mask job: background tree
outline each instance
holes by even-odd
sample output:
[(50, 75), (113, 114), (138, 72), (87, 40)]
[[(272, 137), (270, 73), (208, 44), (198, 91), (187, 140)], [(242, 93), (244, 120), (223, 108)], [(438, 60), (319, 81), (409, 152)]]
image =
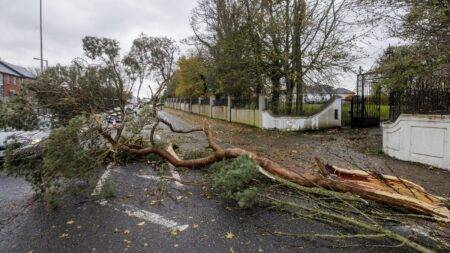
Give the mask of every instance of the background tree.
[(382, 25), (387, 27), (388, 35), (394, 37), (401, 39), (405, 42), (403, 46), (394, 47), (390, 47), (379, 57), (377, 68), (386, 76), (385, 84), (396, 88), (416, 85), (420, 83), (425, 86), (449, 86), (450, 42), (449, 23), (450, 25), (450, 5), (448, 1), (432, 0), (421, 1), (417, 0), (408, 1), (404, 0), (397, 1), (387, 0), (360, 0), (359, 3), (362, 4), (362, 8), (357, 8), (363, 13), (369, 13), (374, 20), (376, 25)]
[(150, 93), (150, 97), (157, 96), (163, 91), (157, 88), (154, 91), (154, 87), (159, 87), (163, 89), (167, 86), (168, 82), (172, 77), (175, 60), (175, 55), (178, 51), (178, 48), (171, 39), (164, 37), (151, 37), (141, 33), (140, 37), (134, 40), (130, 52), (125, 56), (124, 61), (128, 75), (138, 81), (138, 86), (137, 97), (139, 97), (142, 85), (147, 78), (158, 84), (153, 87), (150, 83), (149, 85)]
[(303, 110), (302, 106), (304, 87), (308, 85), (333, 84), (338, 73), (349, 71), (356, 57), (356, 41), (361, 33), (355, 29), (350, 33), (349, 28), (356, 28), (359, 22), (347, 19), (353, 5), (350, 1), (289, 0), (275, 1), (245, 0), (202, 0), (193, 12), (191, 23), (197, 40), (204, 44), (210, 51), (213, 59), (221, 89), (225, 92), (231, 94), (248, 94), (253, 95), (265, 92), (271, 95), (271, 99), (274, 105), (279, 102), (281, 93), (285, 95), (287, 102), (286, 108), (289, 114), (293, 110), (299, 112)]
[(191, 98), (195, 98), (200, 97), (206, 95), (207, 91), (206, 76), (206, 68), (201, 58), (193, 56), (188, 58), (186, 57), (181, 57), (178, 62), (178, 66), (177, 75), (178, 84), (174, 94), (178, 97)]

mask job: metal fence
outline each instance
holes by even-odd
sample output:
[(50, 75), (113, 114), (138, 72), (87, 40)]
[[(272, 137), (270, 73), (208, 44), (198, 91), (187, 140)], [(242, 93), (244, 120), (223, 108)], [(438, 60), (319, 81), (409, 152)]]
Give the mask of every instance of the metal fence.
[(195, 98), (191, 100), (191, 104), (194, 105), (200, 104), (200, 99), (199, 98)]
[(201, 105), (210, 105), (210, 99), (208, 98), (203, 98), (201, 101)]
[(258, 102), (258, 98), (249, 98), (241, 97), (239, 98), (232, 98), (231, 101), (231, 108), (244, 109), (250, 109), (255, 110), (259, 108)]
[(390, 93), (389, 101), (390, 109), (390, 121), (394, 122), (399, 117), (401, 113), (416, 114), (423, 114), (446, 115), (450, 115), (450, 88), (443, 86), (437, 86), (435, 87), (416, 87), (400, 90), (395, 90)]
[(332, 102), (333, 98), (331, 94), (319, 94), (312, 97), (314, 98), (309, 98), (307, 94), (304, 94), (302, 101), (297, 101), (295, 97), (293, 97), (292, 102), (289, 102), (283, 94), (277, 101), (271, 101), (269, 98), (266, 102), (266, 107), (274, 114), (278, 116), (311, 116), (321, 111)]
[(214, 101), (213, 106), (228, 106), (228, 98), (226, 97), (224, 98), (216, 98)]

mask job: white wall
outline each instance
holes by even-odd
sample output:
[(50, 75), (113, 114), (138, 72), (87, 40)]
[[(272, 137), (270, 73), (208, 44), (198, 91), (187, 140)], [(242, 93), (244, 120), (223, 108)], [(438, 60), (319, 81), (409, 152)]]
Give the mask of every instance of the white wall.
[[(308, 117), (284, 117), (274, 116), (268, 111), (262, 111), (262, 129), (268, 129), (289, 131), (308, 130), (315, 130), (336, 127), (341, 127), (341, 104), (342, 102), (340, 98), (337, 98), (323, 110), (315, 115)], [(335, 119), (335, 110), (337, 110), (337, 119)]]
[[(316, 130), (330, 128), (341, 127), (342, 99), (339, 97), (331, 98), (333, 99), (328, 106), (321, 111), (310, 117), (288, 117), (274, 116), (264, 108), (264, 98), (260, 96), (259, 103), (259, 110), (233, 109), (229, 112), (230, 107), (227, 107), (227, 116), (226, 120), (255, 126), (269, 130), (295, 131), (308, 130)], [(179, 103), (170, 103), (166, 102), (166, 106), (181, 110), (189, 111), (188, 109), (188, 105), (183, 106)], [(192, 105), (191, 113), (201, 114), (200, 105)], [(230, 97), (228, 103), (230, 105)], [(337, 119), (335, 116), (337, 112)]]
[(393, 123), (382, 123), (383, 133), (383, 151), (390, 156), (394, 157), (401, 160), (417, 162), (445, 169), (450, 170), (450, 116), (432, 115), (415, 115), (403, 114)]

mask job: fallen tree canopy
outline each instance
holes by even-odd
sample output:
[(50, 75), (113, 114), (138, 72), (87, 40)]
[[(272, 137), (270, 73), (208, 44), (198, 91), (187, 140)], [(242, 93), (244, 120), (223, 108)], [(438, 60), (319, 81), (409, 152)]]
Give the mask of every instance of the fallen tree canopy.
[(450, 212), (446, 204), (447, 199), (427, 193), (424, 188), (410, 181), (393, 176), (359, 170), (353, 170), (345, 169), (323, 163), (320, 158), (316, 158), (318, 171), (314, 173), (302, 173), (300, 174), (288, 169), (271, 160), (240, 148), (231, 148), (223, 149), (220, 145), (215, 142), (209, 126), (205, 123), (203, 129), (192, 129), (188, 131), (176, 130), (169, 121), (162, 119), (158, 119), (157, 123), (161, 122), (168, 126), (171, 131), (177, 133), (188, 133), (198, 131), (203, 131), (207, 138), (210, 147), (214, 150), (213, 154), (202, 158), (187, 160), (180, 159), (170, 144), (166, 148), (154, 146), (146, 147), (131, 146), (121, 141), (121, 138), (113, 138), (107, 133), (101, 132), (104, 137), (111, 143), (112, 147), (117, 148), (136, 155), (140, 155), (157, 154), (169, 162), (176, 167), (197, 168), (201, 168), (222, 160), (234, 158), (245, 155), (249, 157), (257, 163), (261, 168), (261, 172), (272, 179), (277, 178), (289, 183), (304, 187), (318, 187), (338, 192), (354, 194), (362, 198), (374, 201), (396, 207), (400, 207), (415, 213), (429, 215), (440, 221), (450, 222)]

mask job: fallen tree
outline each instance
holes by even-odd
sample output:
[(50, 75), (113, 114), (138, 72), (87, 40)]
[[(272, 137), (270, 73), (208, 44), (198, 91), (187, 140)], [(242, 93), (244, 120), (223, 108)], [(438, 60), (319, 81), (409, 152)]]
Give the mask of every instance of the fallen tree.
[[(50, 108), (53, 113), (54, 130), (48, 139), (31, 148), (14, 150), (9, 147), (4, 168), (9, 174), (24, 177), (33, 184), (35, 190), (49, 199), (64, 183), (65, 179), (93, 178), (106, 162), (127, 161), (155, 154), (175, 166), (196, 169), (203, 168), (221, 161), (246, 156), (258, 165), (257, 175), (262, 175), (304, 193), (335, 198), (344, 201), (358, 201), (363, 202), (367, 199), (391, 206), (402, 208), (444, 222), (450, 221), (450, 213), (445, 199), (428, 193), (420, 186), (407, 180), (392, 176), (358, 170), (351, 170), (328, 165), (316, 157), (317, 169), (314, 173), (298, 173), (288, 169), (271, 160), (240, 148), (222, 148), (214, 139), (212, 129), (204, 122), (203, 127), (185, 130), (176, 128), (170, 121), (163, 118), (159, 112), (162, 108), (161, 97), (172, 75), (175, 47), (172, 41), (164, 38), (147, 38), (141, 41), (148, 43), (140, 55), (129, 55), (125, 60), (120, 58), (118, 42), (110, 39), (88, 37), (83, 40), (85, 53), (94, 63), (88, 64), (80, 60), (68, 67), (58, 66), (47, 70), (31, 83), (28, 92), (40, 106)], [(212, 150), (211, 154), (195, 159), (183, 159), (178, 156), (169, 138), (161, 140), (155, 135), (161, 125), (165, 125), (172, 133), (185, 134), (196, 132), (203, 132)], [(152, 95), (150, 101), (138, 111), (129, 110), (129, 97), (137, 77), (144, 66), (156, 79), (156, 87), (150, 87)], [(356, 220), (354, 225), (405, 243), (414, 248), (425, 252), (426, 250), (378, 226), (369, 226)], [(340, 219), (342, 224), (346, 222), (345, 216), (321, 210), (314, 210), (330, 219)], [(242, 197), (256, 196), (254, 192), (248, 191)], [(143, 56), (139, 61), (129, 58)], [(303, 210), (311, 211), (306, 206)]]
[[(50, 68), (39, 76), (36, 81), (30, 84), (30, 93), (39, 105), (52, 109), (57, 123), (67, 130), (57, 130), (50, 137), (56, 148), (46, 147), (44, 162), (45, 171), (41, 174), (46, 176), (50, 181), (61, 175), (76, 176), (82, 172), (87, 175), (97, 163), (89, 162), (79, 170), (76, 165), (90, 157), (94, 160), (99, 160), (125, 153), (136, 156), (145, 156), (151, 154), (156, 154), (177, 167), (201, 168), (225, 159), (230, 159), (246, 155), (256, 162), (261, 168), (261, 172), (266, 175), (300, 187), (313, 187), (327, 189), (335, 192), (350, 193), (365, 199), (403, 208), (415, 213), (429, 215), (446, 222), (450, 221), (450, 213), (445, 199), (428, 193), (420, 186), (407, 180), (392, 176), (358, 170), (349, 170), (325, 164), (317, 157), (317, 171), (313, 173), (298, 173), (288, 169), (269, 159), (239, 148), (223, 148), (215, 141), (211, 130), (206, 123), (203, 127), (187, 130), (176, 129), (168, 120), (161, 117), (158, 112), (162, 109), (161, 98), (173, 74), (174, 56), (177, 48), (171, 39), (141, 36), (139, 40), (146, 43), (138, 55), (129, 54), (121, 58), (117, 41), (105, 38), (87, 37), (83, 39), (83, 47), (85, 54), (92, 62), (78, 60), (71, 66)], [(173, 132), (182, 134), (203, 131), (213, 152), (211, 155), (191, 160), (180, 159), (169, 142), (161, 143), (155, 140), (155, 132), (161, 124), (165, 125)], [(146, 69), (147, 75), (153, 76), (155, 85), (149, 87), (152, 96), (149, 102), (136, 114), (129, 110), (128, 101), (135, 82), (142, 83), (141, 69)], [(114, 116), (117, 123), (113, 129), (109, 119)], [(146, 136), (142, 135), (146, 127), (150, 127), (150, 134)], [(63, 162), (71, 165), (65, 172)], [(67, 140), (61, 140), (67, 132)], [(64, 147), (63, 143), (72, 143)], [(98, 138), (104, 139), (103, 144)]]
[(110, 135), (102, 131), (102, 135), (109, 141), (113, 148), (117, 148), (133, 154), (140, 155), (157, 154), (169, 162), (176, 167), (197, 168), (202, 168), (222, 160), (236, 158), (240, 156), (247, 155), (252, 159), (261, 167), (262, 173), (272, 178), (281, 178), (282, 182), (287, 181), (291, 183), (306, 187), (318, 187), (340, 192), (355, 194), (363, 198), (389, 205), (404, 208), (415, 213), (430, 215), (441, 221), (450, 222), (450, 212), (446, 204), (446, 199), (441, 197), (435, 196), (425, 191), (423, 187), (404, 179), (388, 175), (379, 174), (375, 172), (371, 173), (359, 170), (353, 170), (345, 169), (323, 163), (319, 158), (316, 158), (318, 171), (315, 173), (304, 173), (300, 174), (286, 168), (271, 160), (240, 148), (232, 148), (224, 149), (218, 144), (214, 140), (212, 132), (206, 122), (202, 129), (192, 129), (188, 131), (178, 130), (173, 127), (171, 123), (164, 119), (158, 118), (157, 122), (161, 122), (168, 126), (171, 131), (177, 133), (188, 133), (196, 131), (203, 131), (208, 139), (209, 146), (214, 150), (213, 154), (206, 157), (190, 160), (183, 160), (177, 155), (170, 144), (165, 148), (155, 146), (145, 147), (131, 147), (123, 142), (114, 140)]

